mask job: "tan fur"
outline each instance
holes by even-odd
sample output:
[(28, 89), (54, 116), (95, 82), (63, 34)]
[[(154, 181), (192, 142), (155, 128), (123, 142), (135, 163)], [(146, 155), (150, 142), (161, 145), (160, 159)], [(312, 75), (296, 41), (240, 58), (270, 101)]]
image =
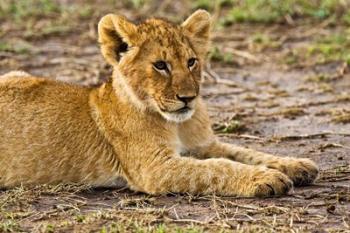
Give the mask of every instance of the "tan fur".
[[(191, 15), (182, 25), (175, 25), (160, 19), (150, 19), (138, 25), (133, 24), (123, 17), (110, 14), (102, 18), (99, 24), (99, 39), (102, 53), (106, 61), (114, 67), (113, 77), (99, 88), (87, 88), (12, 72), (0, 78), (0, 187), (8, 187), (49, 183), (73, 182), (88, 184), (95, 186), (114, 186), (120, 178), (126, 180), (130, 188), (152, 194), (162, 194), (170, 192), (187, 192), (201, 194), (215, 193), (221, 195), (256, 196), (264, 196), (285, 194), (292, 186), (292, 180), (296, 185), (312, 183), (318, 172), (316, 165), (308, 159), (282, 158), (219, 142), (212, 131), (205, 105), (199, 95), (202, 65), (209, 45), (210, 17), (207, 12), (200, 10)], [(154, 63), (160, 60), (166, 61), (167, 70), (156, 68)], [(189, 65), (192, 57), (197, 59), (194, 65)], [(178, 97), (187, 98), (185, 102)]]

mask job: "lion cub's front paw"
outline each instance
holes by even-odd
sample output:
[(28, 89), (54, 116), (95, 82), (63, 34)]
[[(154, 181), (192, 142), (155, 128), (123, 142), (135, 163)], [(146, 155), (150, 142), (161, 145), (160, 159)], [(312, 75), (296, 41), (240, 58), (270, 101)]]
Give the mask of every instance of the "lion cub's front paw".
[(258, 171), (253, 175), (252, 180), (252, 185), (250, 186), (252, 193), (251, 191), (251, 196), (260, 197), (264, 197), (276, 195), (282, 195), (288, 193), (288, 191), (292, 188), (293, 184), (291, 180), (284, 174), (276, 170), (272, 169), (265, 169), (263, 170)]
[(318, 168), (316, 164), (312, 161), (309, 159), (301, 158), (303, 159), (293, 158), (284, 158), (276, 164), (272, 164), (269, 168), (273, 168), (283, 172), (284, 173), (292, 180), (295, 186), (300, 186), (309, 184), (313, 183), (316, 178), (317, 178), (318, 172)]
[(286, 174), (293, 180), (294, 184), (294, 185), (298, 186), (305, 185), (313, 183), (316, 178), (317, 178), (318, 172), (319, 171), (317, 165), (312, 161), (308, 159), (293, 159), (291, 160), (287, 159), (286, 168)]

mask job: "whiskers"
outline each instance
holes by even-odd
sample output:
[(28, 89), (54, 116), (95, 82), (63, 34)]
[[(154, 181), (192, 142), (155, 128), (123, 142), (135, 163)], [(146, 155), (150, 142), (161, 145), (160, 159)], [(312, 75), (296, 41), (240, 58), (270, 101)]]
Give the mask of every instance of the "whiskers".
[(175, 112), (180, 109), (186, 106), (183, 102), (169, 99), (160, 99), (158, 102), (158, 104), (162, 111), (173, 112)]

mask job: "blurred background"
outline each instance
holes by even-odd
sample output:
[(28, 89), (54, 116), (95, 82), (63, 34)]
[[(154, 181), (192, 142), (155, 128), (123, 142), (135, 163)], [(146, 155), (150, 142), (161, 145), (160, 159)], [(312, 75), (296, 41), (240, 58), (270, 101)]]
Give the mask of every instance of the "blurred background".
[[(87, 62), (90, 55), (97, 56), (96, 27), (99, 20), (104, 14), (111, 12), (124, 15), (135, 21), (139, 21), (150, 16), (165, 17), (179, 23), (197, 8), (205, 9), (212, 13), (214, 22), (213, 46), (209, 54), (209, 59), (222, 65), (241, 66), (246, 64), (266, 62), (270, 59), (275, 63), (288, 66), (302, 66), (336, 60), (350, 63), (349, 46), (350, 0), (213, 0), (174, 1), (166, 0), (162, 1), (150, 0), (91, 0), (81, 1), (59, 0), (0, 0), (0, 68), (1, 74), (10, 69), (29, 69), (35, 73), (43, 73), (45, 65), (56, 66), (62, 64), (66, 67), (72, 66), (67, 58), (75, 53), (82, 53), (86, 55), (81, 63)], [(68, 76), (78, 78), (75, 74), (68, 70), (59, 74), (63, 80)], [(95, 74), (93, 80), (84, 80), (88, 77), (80, 77), (80, 81), (96, 83), (101, 75)], [(34, 55), (37, 58), (34, 65), (31, 61)], [(91, 63), (85, 68), (89, 69), (96, 64)], [(104, 70), (99, 66), (96, 72)]]
[(150, 197), (125, 190), (96, 190), (80, 193), (80, 189), (66, 190), (64, 186), (0, 191), (0, 232), (18, 232), (22, 231), (55, 232), (55, 230), (85, 232), (203, 232), (235, 229), (239, 232), (305, 232), (337, 229), (341, 232), (349, 232), (350, 218), (349, 182), (350, 178), (350, 77), (349, 73), (350, 55), (350, 0), (177, 0), (9, 0), (0, 0), (0, 75), (12, 70), (23, 70), (36, 75), (89, 86), (99, 85), (111, 75), (111, 69), (102, 59), (97, 42), (97, 23), (102, 16), (108, 13), (122, 14), (136, 22), (149, 17), (163, 17), (180, 23), (195, 10), (200, 8), (208, 10), (213, 16), (212, 46), (208, 55), (208, 61), (204, 66), (202, 95), (207, 103), (214, 130), (221, 140), (258, 150), (283, 156), (308, 157), (317, 162), (321, 169), (318, 185), (297, 189), (294, 194), (279, 199), (235, 199), (231, 198), (180, 196)]

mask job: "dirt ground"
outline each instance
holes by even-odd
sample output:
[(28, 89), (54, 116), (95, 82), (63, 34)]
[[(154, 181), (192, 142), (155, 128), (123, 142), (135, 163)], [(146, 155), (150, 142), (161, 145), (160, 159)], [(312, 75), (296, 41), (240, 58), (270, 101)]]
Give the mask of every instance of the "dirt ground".
[[(345, 32), (345, 26), (328, 24), (323, 21), (319, 22), (265, 25), (241, 23), (213, 30), (213, 47), (217, 50), (211, 53), (211, 60), (205, 68), (202, 93), (208, 105), (214, 128), (221, 140), (281, 156), (307, 157), (316, 161), (322, 172), (313, 186), (296, 188), (288, 196), (265, 199), (182, 195), (150, 196), (128, 190), (92, 189), (72, 185), (52, 186), (43, 186), (0, 191), (0, 232), (170, 232), (290, 232), (350, 232), (350, 75), (347, 63), (341, 59), (319, 60), (318, 55), (306, 56), (308, 49), (317, 39)], [(110, 73), (110, 69), (103, 60), (96, 42), (96, 23), (103, 13), (110, 11), (107, 6), (100, 7), (97, 2), (92, 9), (103, 8), (88, 17), (78, 19), (70, 29), (44, 34), (29, 34), (8, 19), (0, 23), (2, 29), (0, 40), (8, 42), (10, 47), (0, 51), (0, 74), (19, 69), (37, 75), (85, 85), (96, 85), (106, 79)], [(153, 12), (153, 7), (140, 12), (130, 7), (121, 8), (117, 5), (118, 11), (135, 19), (143, 18)], [(183, 9), (175, 4), (170, 9), (162, 11), (158, 15), (173, 17)], [(19, 50), (17, 46), (22, 46), (25, 51)], [(181, 17), (190, 11), (185, 11)]]

